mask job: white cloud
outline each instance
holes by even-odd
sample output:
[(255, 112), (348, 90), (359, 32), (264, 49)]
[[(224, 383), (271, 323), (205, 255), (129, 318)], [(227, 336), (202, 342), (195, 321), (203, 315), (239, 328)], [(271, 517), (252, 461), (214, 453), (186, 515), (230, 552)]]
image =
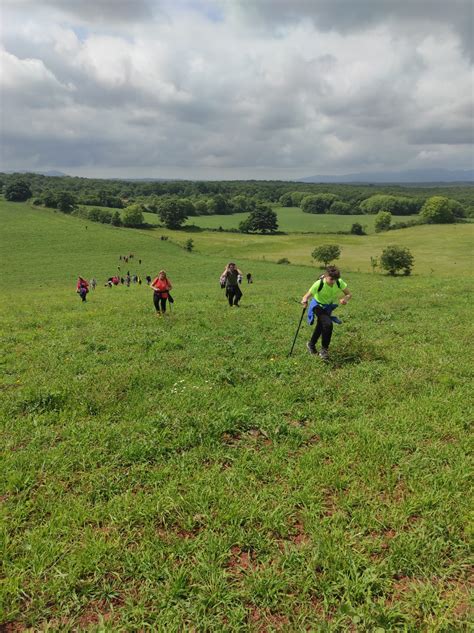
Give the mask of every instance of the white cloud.
[[(429, 19), (430, 29), (404, 28), (415, 9), (406, 10), (406, 21), (399, 7), (384, 14), (379, 12), (364, 26), (359, 17), (350, 16), (323, 2), (319, 15), (310, 2), (275, 2), (273, 14), (268, 3), (159, 2), (119, 2), (113, 15), (110, 3), (100, 0), (84, 3), (49, 1), (40, 5), (30, 2), (6, 2), (9, 30), (3, 34), (2, 132), (4, 139), (4, 169), (57, 167), (73, 173), (194, 177), (296, 177), (318, 172), (322, 173), (432, 165), (469, 168), (470, 156), (467, 142), (472, 140), (472, 69), (458, 23)], [(341, 21), (329, 29), (329, 16)]]

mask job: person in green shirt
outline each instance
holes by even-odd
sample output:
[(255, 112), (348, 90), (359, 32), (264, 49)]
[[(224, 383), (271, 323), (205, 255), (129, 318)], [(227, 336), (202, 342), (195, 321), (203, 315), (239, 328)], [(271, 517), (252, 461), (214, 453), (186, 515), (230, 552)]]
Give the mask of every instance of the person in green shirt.
[[(352, 297), (346, 283), (341, 279), (339, 269), (334, 266), (328, 266), (324, 275), (314, 283), (301, 300), (302, 305), (306, 307), (311, 296), (318, 302), (314, 312), (317, 318), (316, 326), (311, 338), (307, 344), (307, 348), (310, 353), (314, 355), (318, 354), (316, 344), (320, 337), (322, 346), (319, 355), (323, 360), (328, 360), (329, 356), (328, 351), (332, 335), (333, 327), (333, 322), (330, 315), (331, 310), (330, 306), (337, 302), (338, 297), (340, 305), (345, 305)], [(344, 296), (339, 298), (342, 292)]]

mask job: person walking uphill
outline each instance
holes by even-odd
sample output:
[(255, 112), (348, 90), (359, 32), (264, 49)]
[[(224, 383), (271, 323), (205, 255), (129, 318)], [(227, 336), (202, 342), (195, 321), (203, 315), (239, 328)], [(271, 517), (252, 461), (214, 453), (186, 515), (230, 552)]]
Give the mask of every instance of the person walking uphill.
[(153, 281), (150, 286), (154, 291), (153, 300), (157, 315), (165, 314), (166, 310), (166, 302), (170, 297), (169, 292), (172, 288), (172, 285), (170, 281), (167, 277), (166, 273), (163, 269)]
[(331, 313), (337, 306), (336, 300), (342, 292), (345, 295), (339, 299), (339, 304), (345, 305), (352, 297), (346, 283), (340, 276), (340, 271), (334, 266), (328, 266), (324, 275), (316, 281), (304, 296), (301, 301), (302, 305), (306, 307), (310, 296), (314, 298), (310, 307), (317, 320), (315, 329), (310, 340), (307, 344), (308, 352), (314, 355), (317, 353), (316, 345), (320, 337), (322, 346), (319, 355), (323, 360), (328, 360), (329, 357), (328, 350), (331, 340), (333, 328), (333, 320), (340, 322), (335, 317), (331, 317)]
[(76, 291), (79, 295), (81, 298), (82, 302), (86, 302), (86, 297), (89, 291), (89, 283), (83, 278), (79, 276), (78, 279), (76, 287)]
[(242, 272), (236, 267), (235, 263), (230, 262), (225, 268), (221, 276), (222, 281), (225, 282), (226, 296), (231, 307), (234, 306), (239, 307), (239, 302), (242, 296), (242, 292), (239, 286), (239, 277), (242, 278)]

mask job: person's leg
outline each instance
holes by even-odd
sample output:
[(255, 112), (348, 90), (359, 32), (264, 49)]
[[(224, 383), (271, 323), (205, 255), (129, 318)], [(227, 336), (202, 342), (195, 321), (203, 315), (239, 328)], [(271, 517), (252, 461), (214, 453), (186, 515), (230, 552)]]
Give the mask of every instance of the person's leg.
[(155, 308), (157, 313), (160, 313), (160, 296), (156, 293), (154, 293), (153, 296), (153, 300)]
[(328, 357), (328, 350), (331, 340), (333, 328), (333, 323), (330, 317), (324, 310), (322, 314), (318, 316), (318, 319), (321, 323), (322, 336), (321, 337), (322, 346), (320, 354), (321, 357), (326, 360)]
[(228, 302), (231, 307), (233, 306), (234, 294), (234, 289), (231, 287), (227, 287), (226, 290), (226, 295), (228, 299)]
[(162, 313), (165, 313), (166, 311), (166, 298), (161, 298), (161, 309)]
[(242, 297), (242, 293), (239, 287), (237, 286), (235, 290), (235, 292), (234, 305), (237, 306), (239, 305), (239, 302)]
[(309, 342), (309, 346), (310, 350), (315, 350), (317, 342), (319, 339), (321, 335), (322, 330), (322, 326), (320, 321), (318, 317), (317, 319), (317, 323), (310, 340)]

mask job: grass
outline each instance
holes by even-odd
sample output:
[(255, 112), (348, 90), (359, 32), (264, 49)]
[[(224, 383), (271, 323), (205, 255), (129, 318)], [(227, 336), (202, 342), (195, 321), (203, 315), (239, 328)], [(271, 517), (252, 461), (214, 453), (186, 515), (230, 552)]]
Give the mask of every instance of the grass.
[[(251, 268), (256, 283), (245, 286), (241, 310), (228, 308), (218, 284), (226, 242), (212, 241), (213, 234), (196, 234), (199, 252), (188, 254), (178, 244), (158, 239), (163, 232), (117, 229), (18, 204), (0, 203), (5, 251), (1, 309), (4, 355), (1, 387), (3, 566), (0, 620), (7, 630), (201, 630), (205, 631), (354, 630), (460, 631), (469, 629), (470, 552), (469, 547), (469, 386), (473, 374), (465, 352), (471, 340), (468, 283), (446, 285), (443, 258), (436, 260), (434, 274), (396, 278), (357, 272), (357, 255), (349, 254), (343, 268), (355, 300), (339, 311), (344, 323), (335, 328), (331, 362), (326, 365), (305, 354), (304, 343), (311, 329), (304, 324), (293, 358), (286, 357), (301, 311), (296, 302), (318, 274), (307, 266), (282, 266), (251, 258), (268, 239), (228, 234), (244, 273)], [(166, 268), (175, 284), (173, 314), (156, 319), (148, 287), (103, 288), (102, 281), (116, 270), (118, 255), (130, 252), (143, 260), (144, 273)], [(420, 227), (398, 233), (416, 247), (417, 262), (429, 261), (446, 231), (445, 244), (463, 244), (465, 227)], [(99, 286), (83, 305), (74, 293), (76, 274), (98, 277)], [(286, 249), (288, 236), (269, 238), (275, 256), (278, 238)], [(379, 247), (385, 235), (360, 238)], [(187, 236), (168, 232), (178, 242)]]
[[(283, 207), (274, 207), (278, 217), (279, 231), (291, 233), (334, 233), (340, 231), (350, 231), (352, 224), (357, 222), (363, 225), (367, 233), (374, 233), (375, 215), (360, 215), (342, 216), (327, 214), (306, 214), (298, 207), (287, 208)], [(220, 225), (224, 229), (236, 229), (242, 220), (247, 217), (249, 213), (239, 213), (232, 215), (221, 215), (189, 217), (186, 225), (193, 225), (203, 228), (219, 229)], [(413, 218), (408, 216), (397, 216), (393, 221), (402, 221)]]

